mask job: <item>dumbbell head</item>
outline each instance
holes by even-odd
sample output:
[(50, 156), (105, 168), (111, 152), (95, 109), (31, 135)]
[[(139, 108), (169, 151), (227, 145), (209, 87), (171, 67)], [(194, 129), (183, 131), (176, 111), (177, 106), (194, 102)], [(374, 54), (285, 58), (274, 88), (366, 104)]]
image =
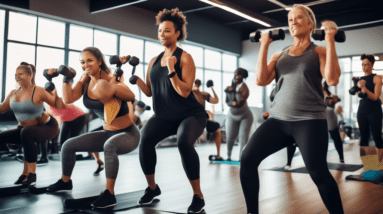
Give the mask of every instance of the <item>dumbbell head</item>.
[(215, 86), (214, 85), (212, 80), (208, 80), (206, 84), (207, 88), (211, 87)]
[(51, 92), (55, 89), (55, 86), (53, 82), (47, 82), (44, 87), (46, 91)]
[(281, 29), (277, 29), (275, 30), (269, 31), (269, 35), (270, 37), (273, 41), (280, 40), (284, 40), (285, 38), (285, 32)]
[[(325, 31), (322, 29), (316, 29), (313, 31), (312, 38), (315, 40), (321, 41), (325, 39)], [(337, 33), (334, 37), (336, 42), (345, 42), (346, 38), (345, 32), (343, 31), (337, 31)]]
[(134, 56), (130, 58), (129, 63), (129, 64), (133, 66), (137, 66), (139, 63), (139, 59), (136, 57)]
[(76, 71), (74, 69), (67, 67), (69, 66), (64, 65), (60, 65), (57, 71), (58, 73), (63, 75), (67, 77), (68, 78), (74, 78), (76, 75)]
[(251, 42), (259, 42), (259, 40), (261, 36), (261, 32), (259, 31), (254, 31), (256, 32), (252, 32), (249, 37)]
[(45, 69), (43, 72), (43, 76), (47, 78), (46, 79), (49, 81), (53, 81), (52, 80), (53, 77), (57, 77), (59, 74), (60, 73), (56, 72), (52, 75), (49, 75), (48, 72), (49, 69)]

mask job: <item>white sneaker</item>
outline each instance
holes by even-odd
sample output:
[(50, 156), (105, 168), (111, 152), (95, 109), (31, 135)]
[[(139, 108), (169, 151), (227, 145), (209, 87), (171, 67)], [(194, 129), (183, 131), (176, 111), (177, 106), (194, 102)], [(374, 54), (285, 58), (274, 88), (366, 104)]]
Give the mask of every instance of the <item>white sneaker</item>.
[(291, 166), (289, 165), (287, 165), (283, 168), (286, 170), (291, 170)]

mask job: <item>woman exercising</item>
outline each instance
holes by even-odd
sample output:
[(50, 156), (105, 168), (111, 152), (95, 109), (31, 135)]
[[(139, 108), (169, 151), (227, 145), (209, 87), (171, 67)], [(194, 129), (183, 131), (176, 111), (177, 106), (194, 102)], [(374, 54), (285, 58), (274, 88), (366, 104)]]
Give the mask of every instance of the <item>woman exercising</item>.
[(150, 204), (156, 196), (160, 195), (161, 191), (155, 181), (156, 152), (154, 147), (163, 139), (172, 135), (177, 135), (178, 146), (181, 156), (184, 169), (192, 187), (194, 196), (191, 204), (188, 209), (188, 212), (195, 213), (201, 212), (205, 204), (200, 187), (200, 170), (198, 154), (194, 148), (194, 144), (205, 128), (207, 119), (207, 115), (203, 107), (197, 100), (192, 91), (196, 69), (191, 55), (177, 47), (177, 41), (183, 41), (186, 37), (186, 18), (178, 8), (170, 10), (165, 9), (159, 12), (156, 18), (156, 24), (159, 25), (158, 34), (158, 38), (165, 49), (162, 53), (152, 59), (149, 64), (147, 73), (146, 84), (136, 76), (132, 76), (130, 80), (132, 84), (137, 84), (147, 97), (153, 97), (153, 108), (155, 113), (145, 124), (141, 130), (141, 140), (139, 150), (140, 161), (142, 169), (145, 175), (149, 186), (146, 190), (144, 196), (139, 200), (139, 204)]
[[(361, 57), (362, 63), (362, 68), (365, 75), (361, 77), (358, 83), (358, 87), (361, 89), (361, 93), (366, 94), (366, 97), (362, 98), (360, 101), (357, 114), (357, 118), (361, 137), (360, 142), (360, 154), (362, 161), (365, 166), (374, 170), (378, 170), (383, 169), (382, 166), (377, 165), (371, 162), (371, 158), (367, 156), (378, 154), (378, 163), (382, 164), (383, 160), (383, 153), (382, 128), (382, 111), (381, 102), (379, 98), (381, 94), (382, 86), (382, 78), (377, 75), (372, 73), (373, 68), (375, 60), (374, 55), (367, 55), (363, 54)], [(369, 147), (369, 140), (370, 130), (375, 142), (376, 148)]]
[[(74, 80), (64, 77), (63, 92), (63, 96), (65, 103), (69, 104), (74, 102), (83, 97), (84, 106), (96, 113), (96, 115), (104, 121), (104, 130), (84, 134), (69, 139), (63, 144), (61, 156), (62, 172), (62, 177), (55, 184), (48, 186), (47, 192), (53, 192), (63, 190), (71, 190), (73, 187), (71, 177), (76, 159), (76, 152), (99, 152), (104, 151), (105, 156), (106, 184), (106, 188), (100, 195), (91, 205), (95, 208), (104, 208), (116, 205), (116, 199), (114, 195), (114, 188), (119, 166), (118, 154), (126, 154), (132, 151), (138, 146), (140, 135), (138, 129), (133, 123), (129, 116), (129, 110), (126, 102), (133, 100), (135, 96), (131, 91), (124, 83), (122, 75), (119, 82), (115, 73), (112, 78), (110, 70), (106, 65), (104, 57), (98, 48), (93, 47), (89, 47), (82, 50), (80, 58), (81, 66), (85, 73), (72, 89), (70, 82)], [(109, 121), (112, 110), (119, 110), (116, 116)], [(126, 62), (126, 57), (120, 57), (120, 62)], [(108, 109), (114, 103), (115, 109)]]
[(291, 47), (272, 56), (271, 60), (267, 65), (267, 54), (269, 45), (273, 41), (266, 32), (261, 35), (261, 44), (256, 73), (256, 85), (265, 86), (276, 80), (276, 93), (269, 117), (254, 133), (243, 151), (240, 172), (240, 177), (248, 212), (254, 214), (259, 212), (259, 185), (258, 166), (265, 158), (287, 146), (292, 145), (294, 141), (298, 145), (310, 176), (316, 185), (323, 201), (330, 213), (343, 213), (343, 208), (337, 184), (328, 169), (326, 160), (328, 145), (328, 139), (324, 97), (321, 83), (323, 77), (329, 85), (337, 85), (341, 71), (339, 66), (335, 48), (335, 41), (334, 37), (337, 31), (335, 23), (328, 21), (322, 23), (326, 34), (325, 39), (327, 47), (316, 46), (311, 42), (310, 37), (316, 25), (314, 13), (307, 6), (296, 4), (288, 14), (288, 19), (290, 34), (295, 38)]
[(247, 100), (249, 96), (249, 90), (246, 84), (243, 80), (248, 77), (248, 71), (242, 68), (237, 68), (234, 73), (234, 77), (231, 86), (229, 86), (225, 89), (226, 95), (226, 103), (230, 108), (226, 118), (227, 148), (227, 160), (231, 161), (232, 148), (233, 148), (236, 139), (238, 136), (240, 146), (239, 155), (239, 161), (241, 161), (241, 157), (242, 151), (246, 144), (248, 140), (251, 127), (253, 123), (253, 116), (247, 104)]
[(16, 68), (15, 79), (20, 87), (11, 91), (8, 95), (5, 100), (0, 106), (0, 113), (3, 113), (12, 110), (18, 122), (18, 128), (0, 132), (0, 143), (12, 143), (22, 145), (24, 152), (24, 168), (22, 173), (15, 183), (16, 184), (22, 184), (25, 186), (32, 186), (36, 184), (37, 177), (36, 174), (36, 165), (38, 153), (37, 143), (52, 139), (58, 134), (59, 130), (57, 121), (52, 117), (49, 116), (44, 110), (43, 103), (54, 106), (59, 109), (63, 108), (64, 103), (62, 101), (57, 95), (56, 89), (49, 93), (43, 88), (35, 85), (35, 77), (36, 71), (34, 65), (23, 62)]

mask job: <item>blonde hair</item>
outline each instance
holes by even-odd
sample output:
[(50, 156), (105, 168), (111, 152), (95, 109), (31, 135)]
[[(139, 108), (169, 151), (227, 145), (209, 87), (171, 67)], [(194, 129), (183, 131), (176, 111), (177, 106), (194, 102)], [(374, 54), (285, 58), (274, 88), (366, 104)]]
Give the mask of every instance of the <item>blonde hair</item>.
[(292, 9), (297, 8), (303, 10), (306, 15), (309, 20), (313, 25), (313, 29), (311, 29), (311, 35), (316, 27), (316, 21), (315, 14), (313, 12), (308, 6), (300, 4), (294, 4), (292, 7)]

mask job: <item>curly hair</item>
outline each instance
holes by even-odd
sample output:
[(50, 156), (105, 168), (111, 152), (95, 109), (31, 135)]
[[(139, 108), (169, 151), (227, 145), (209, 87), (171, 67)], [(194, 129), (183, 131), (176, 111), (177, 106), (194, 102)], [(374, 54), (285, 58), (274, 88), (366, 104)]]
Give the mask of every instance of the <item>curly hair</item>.
[(180, 33), (179, 38), (178, 36), (177, 41), (183, 41), (186, 39), (187, 35), (186, 27), (187, 23), (185, 15), (177, 8), (175, 8), (170, 10), (164, 9), (157, 14), (156, 19), (156, 25), (160, 25), (161, 23), (165, 21), (169, 21), (173, 22), (175, 29), (176, 33), (178, 30)]

